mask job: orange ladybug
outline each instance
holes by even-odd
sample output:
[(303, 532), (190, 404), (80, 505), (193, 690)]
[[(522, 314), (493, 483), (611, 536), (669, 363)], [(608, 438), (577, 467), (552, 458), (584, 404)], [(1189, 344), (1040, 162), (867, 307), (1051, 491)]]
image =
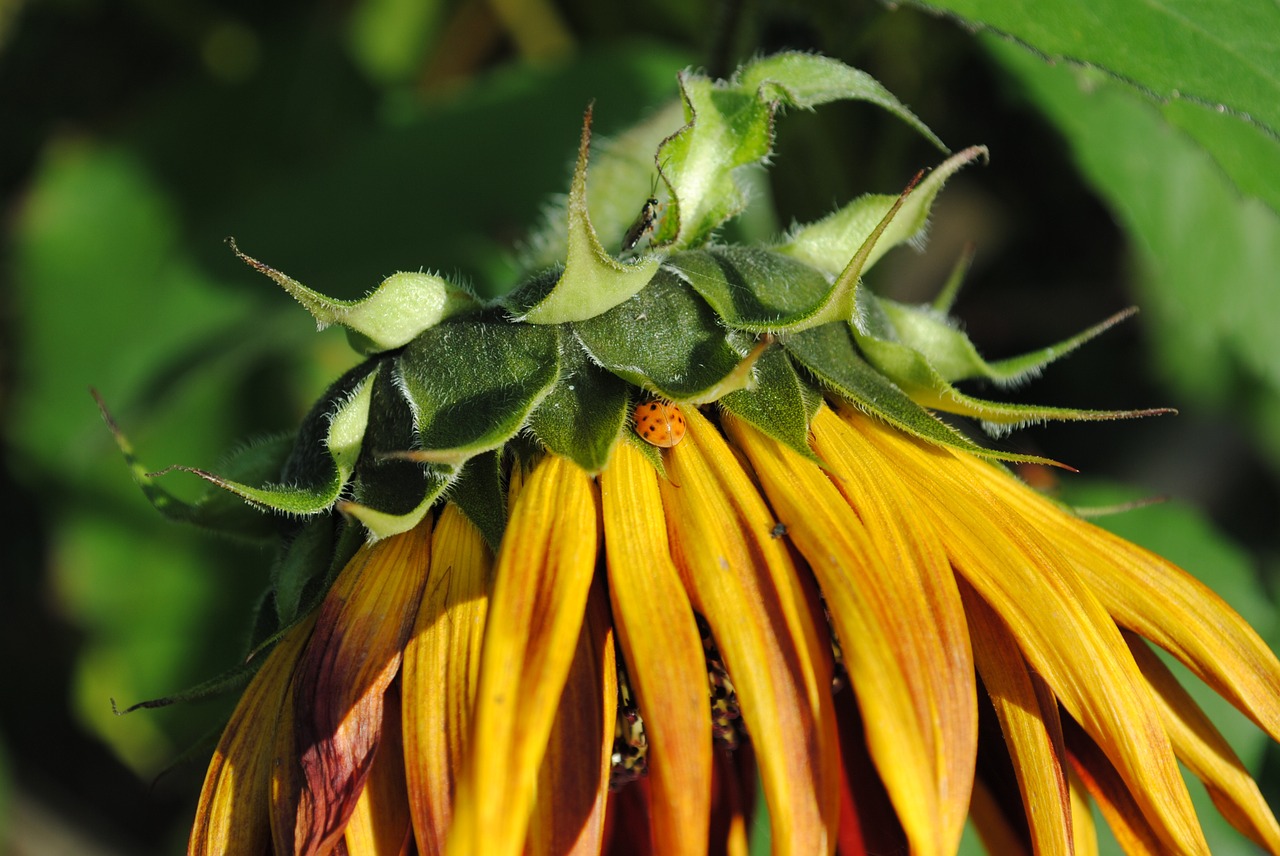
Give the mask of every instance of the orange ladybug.
[(686, 423), (683, 414), (675, 404), (654, 400), (638, 404), (634, 412), (635, 431), (644, 440), (653, 445), (664, 448), (675, 447), (686, 435)]

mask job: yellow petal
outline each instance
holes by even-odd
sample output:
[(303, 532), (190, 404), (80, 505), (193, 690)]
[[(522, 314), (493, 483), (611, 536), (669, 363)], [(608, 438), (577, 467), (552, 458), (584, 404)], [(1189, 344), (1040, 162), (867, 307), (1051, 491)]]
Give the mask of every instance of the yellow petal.
[(1037, 526), (1073, 562), (1078, 575), (1102, 602), (1117, 622), (1169, 651), (1211, 687), (1252, 719), (1274, 739), (1280, 741), (1280, 661), (1254, 630), (1212, 590), (1167, 560), (1064, 511), (1002, 471), (984, 462), (972, 460), (965, 462), (976, 478)]
[(367, 781), (345, 830), (345, 842), (348, 856), (399, 856), (408, 852), (411, 835), (409, 809), (405, 799), (406, 790), (399, 692), (394, 683), (388, 692), (382, 738)]
[(892, 483), (870, 481), (863, 462), (848, 454), (839, 436), (850, 429), (824, 408), (813, 423), (817, 451), (831, 469), (831, 479), (814, 463), (726, 414), (725, 431), (746, 454), (780, 520), (814, 573), (844, 647), (845, 663), (861, 709), (870, 750), (915, 854), (948, 854), (958, 847), (970, 801), (977, 744), (977, 717), (974, 667), (959, 592), (941, 544), (922, 522), (913, 519), (908, 502), (891, 492)]
[(695, 408), (686, 412), (688, 434), (683, 442), (666, 453), (671, 480), (660, 483), (675, 558), (694, 606), (707, 619), (738, 694), (742, 716), (754, 744), (770, 816), (774, 853), (822, 854), (834, 848), (839, 802), (836, 735), (830, 684), (830, 651), (825, 628), (820, 634), (816, 596), (807, 590), (784, 544), (770, 535), (776, 522), (722, 437)]
[(1147, 820), (1124, 781), (1106, 756), (1081, 728), (1072, 721), (1068, 720), (1063, 723), (1069, 760), (1073, 770), (1093, 797), (1113, 833), (1127, 856), (1159, 856), (1171, 852)]
[(261, 853), (270, 850), (271, 832), (268, 818), (273, 760), (274, 726), (289, 698), (288, 690), (298, 658), (312, 630), (314, 619), (308, 619), (289, 631), (269, 654), (245, 690), (220, 738), (205, 778), (188, 847), (188, 856), (200, 856), (231, 853)]
[(465, 758), (478, 682), (481, 646), (487, 609), (492, 557), (478, 529), (451, 503), (445, 506), (433, 534), (429, 579), (404, 656), (402, 675), (405, 767), (410, 807), (418, 850), (424, 856), (438, 856), (444, 852), (446, 833), (452, 821), (457, 775)]
[(1074, 856), (1098, 856), (1099, 848), (1091, 801), (1085, 785), (1073, 768), (1068, 767), (1068, 780), (1071, 805), (1071, 813), (1074, 848)]
[(598, 517), (594, 488), (588, 476), (569, 461), (549, 455), (538, 464), (520, 489), (500, 550), (486, 626), (470, 751), (458, 787), (454, 818), (446, 852), (458, 856), (481, 853), (503, 856), (519, 854), (525, 840), (537, 774), (574, 653), (596, 560)]
[[(1062, 762), (1062, 736), (1056, 700), (1040, 679), (1029, 673), (1017, 643), (999, 617), (966, 584), (961, 586), (978, 668), (998, 718), (1017, 780), (1034, 849), (1037, 854), (1067, 856), (1074, 851), (1072, 840), (1072, 806)], [(989, 852), (1004, 852), (989, 847)]]
[(1158, 706), (1163, 716), (1177, 755), (1204, 784), (1215, 805), (1227, 820), (1245, 835), (1272, 853), (1280, 853), (1280, 827), (1261, 795), (1255, 782), (1230, 746), (1166, 666), (1142, 640), (1126, 633), (1126, 639), (1142, 672), (1152, 686)]
[(585, 619), (577, 644), (577, 649), (557, 712), (539, 774), (536, 803), (531, 819), (526, 852), (532, 856), (596, 856), (600, 853), (609, 783), (618, 693), (617, 670), (606, 595), (600, 584), (592, 586)]
[(655, 852), (680, 856), (706, 852), (711, 799), (712, 749), (708, 708), (709, 688), (701, 640), (687, 597), (671, 559), (657, 474), (638, 450), (624, 442), (615, 449), (608, 469), (601, 474), (600, 480), (610, 596), (615, 627), (644, 724), (649, 747), (650, 819)]
[(325, 853), (340, 837), (359, 796), (380, 740), (385, 692), (399, 670), (401, 654), (419, 605), (428, 572), (431, 516), (427, 515), (415, 529), (362, 547), (339, 574), (319, 610), (315, 630), (298, 667), (296, 679), (295, 725), (297, 750), (303, 771), (294, 836), (297, 854)]
[(1076, 574), (1069, 560), (1014, 508), (976, 482), (962, 454), (917, 441), (850, 410), (841, 413), (866, 441), (865, 454), (886, 463), (883, 477), (904, 479), (912, 485), (919, 505), (942, 534), (954, 567), (998, 614), (1018, 641), (1029, 664), (1044, 676), (1066, 708), (1105, 751), (1127, 783), (1138, 804), (1168, 847), (1187, 853), (1209, 852), (1150, 692), (1109, 614)]

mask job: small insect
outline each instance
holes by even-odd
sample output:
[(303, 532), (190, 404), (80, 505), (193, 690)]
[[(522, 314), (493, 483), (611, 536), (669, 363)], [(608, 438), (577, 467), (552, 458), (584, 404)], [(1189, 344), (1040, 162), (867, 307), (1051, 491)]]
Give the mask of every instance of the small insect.
[(621, 252), (628, 252), (636, 246), (644, 235), (651, 231), (654, 226), (657, 215), (658, 201), (656, 194), (659, 176), (655, 175), (649, 196), (644, 203), (636, 219), (627, 230), (624, 236), (621, 247)]
[(639, 404), (634, 411), (635, 432), (648, 443), (663, 448), (674, 447), (684, 438), (686, 431), (685, 417), (675, 404), (654, 400)]
[(772, 528), (770, 534), (771, 538), (777, 539), (787, 534), (787, 528), (785, 524), (778, 521)]

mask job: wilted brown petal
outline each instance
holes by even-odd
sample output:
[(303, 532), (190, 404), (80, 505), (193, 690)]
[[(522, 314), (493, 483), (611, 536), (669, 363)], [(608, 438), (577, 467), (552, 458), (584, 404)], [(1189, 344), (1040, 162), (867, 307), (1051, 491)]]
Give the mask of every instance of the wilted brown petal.
[(269, 654), (243, 694), (221, 737), (206, 775), (188, 847), (188, 856), (220, 856), (227, 853), (256, 854), (266, 852), (271, 844), (270, 817), (274, 732), (282, 711), (289, 699), (288, 691), (299, 656), (314, 626), (314, 619), (307, 619), (289, 631)]
[(411, 531), (362, 547), (338, 576), (318, 613), (316, 628), (298, 669), (295, 700), (296, 746), (302, 769), (293, 847), (298, 854), (322, 853), (338, 840), (362, 790), (381, 737), (385, 691), (399, 670), (402, 652), (422, 596), (429, 563), (431, 515)]

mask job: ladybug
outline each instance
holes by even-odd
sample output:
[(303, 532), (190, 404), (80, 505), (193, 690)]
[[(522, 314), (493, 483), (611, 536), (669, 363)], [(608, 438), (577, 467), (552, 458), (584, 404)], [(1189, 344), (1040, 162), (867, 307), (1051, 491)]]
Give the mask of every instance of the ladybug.
[(675, 404), (654, 400), (639, 404), (634, 411), (635, 432), (649, 444), (664, 448), (674, 447), (684, 438), (686, 431), (686, 423), (683, 414)]

